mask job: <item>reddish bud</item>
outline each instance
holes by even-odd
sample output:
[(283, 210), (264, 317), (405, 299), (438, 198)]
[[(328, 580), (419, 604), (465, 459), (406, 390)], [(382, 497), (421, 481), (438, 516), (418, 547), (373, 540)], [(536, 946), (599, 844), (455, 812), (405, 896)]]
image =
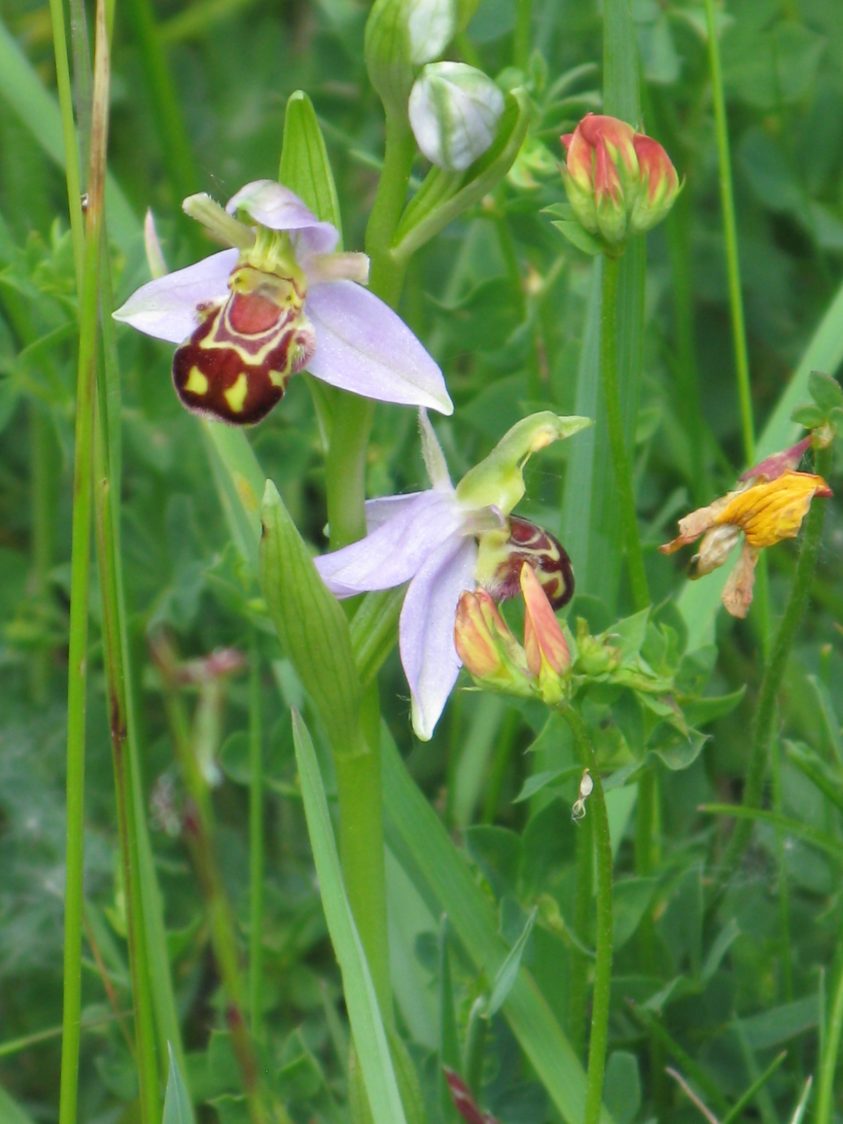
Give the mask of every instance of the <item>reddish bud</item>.
[(672, 205), (680, 188), (678, 175), (663, 147), (645, 134), (637, 133), (629, 124), (611, 116), (587, 114), (572, 133), (561, 137), (567, 157), (563, 172), (563, 181), (569, 202), (579, 223), (589, 233), (601, 239), (607, 250), (622, 246), (630, 234), (646, 231), (661, 221)]

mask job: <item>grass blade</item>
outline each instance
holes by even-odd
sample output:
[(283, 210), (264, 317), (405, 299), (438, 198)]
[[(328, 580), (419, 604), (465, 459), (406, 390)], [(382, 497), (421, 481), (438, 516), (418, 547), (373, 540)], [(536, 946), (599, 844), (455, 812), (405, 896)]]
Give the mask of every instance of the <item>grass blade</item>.
[(373, 982), (345, 890), (324, 788), (311, 738), (300, 716), (293, 712), (293, 737), (309, 834), (328, 928), (343, 977), (344, 993), (358, 1057), (373, 1119), (376, 1124), (405, 1124), (406, 1120)]

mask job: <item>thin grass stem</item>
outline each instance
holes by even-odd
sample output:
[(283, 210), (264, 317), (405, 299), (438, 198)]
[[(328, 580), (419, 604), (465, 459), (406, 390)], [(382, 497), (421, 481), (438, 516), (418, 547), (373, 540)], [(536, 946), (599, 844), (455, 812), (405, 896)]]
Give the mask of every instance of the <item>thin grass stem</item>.
[(731, 314), (734, 357), (744, 456), (747, 465), (753, 465), (755, 458), (755, 442), (747, 343), (741, 284), (741, 277), (728, 128), (718, 38), (713, 0), (705, 0), (709, 65), (719, 169), (719, 179), (729, 300)]
[(66, 25), (62, 0), (50, 0), (50, 13), (56, 70), (56, 80), (62, 128), (62, 135), (65, 160), (65, 178), (68, 202), (68, 211), (76, 268), (77, 291), (82, 292), (82, 264), (85, 259), (85, 225), (81, 203), (82, 193), (80, 163), (74, 116), (73, 97), (68, 56)]
[(91, 563), (92, 494), (95, 395), (98, 337), (98, 303), (103, 230), (109, 72), (108, 44), (103, 5), (98, 3), (96, 21), (95, 92), (88, 193), (79, 296), (79, 345), (77, 375), (71, 566), (71, 598), (69, 636), (66, 800), (66, 850), (62, 1060), (59, 1115), (60, 1124), (75, 1124), (77, 1112), (81, 1026), (81, 960), (84, 886), (84, 803), (87, 701), (87, 660)]
[(584, 1124), (596, 1124), (600, 1121), (607, 1051), (613, 951), (612, 855), (607, 808), (593, 744), (587, 725), (572, 704), (561, 707), (561, 713), (570, 726), (583, 765), (590, 770), (594, 785), (589, 802), (589, 810), (592, 816), (596, 859), (596, 907), (594, 980), (587, 1068), (587, 1083)]
[(834, 1109), (835, 1091), (840, 1074), (839, 1057), (843, 1035), (843, 957), (838, 956), (837, 975), (830, 1009), (823, 1033), (818, 1078), (815, 1124), (830, 1124), (835, 1117)]

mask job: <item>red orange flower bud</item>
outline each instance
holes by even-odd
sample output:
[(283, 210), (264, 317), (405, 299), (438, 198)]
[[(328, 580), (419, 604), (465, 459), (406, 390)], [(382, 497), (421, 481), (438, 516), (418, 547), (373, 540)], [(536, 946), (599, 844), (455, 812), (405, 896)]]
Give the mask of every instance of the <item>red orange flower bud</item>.
[(644, 134), (638, 133), (628, 124), (611, 116), (587, 114), (572, 133), (560, 138), (568, 154), (563, 170), (563, 181), (569, 202), (579, 223), (590, 234), (597, 236), (608, 250), (622, 246), (629, 235), (646, 231), (661, 221), (672, 205), (680, 188), (678, 176), (662, 145)]
[(541, 696), (545, 702), (558, 702), (564, 694), (563, 676), (567, 673), (571, 662), (569, 649), (563, 633), (546, 593), (531, 565), (526, 561), (521, 568), (520, 583), (525, 605), (524, 648), (528, 669), (538, 682)]
[(522, 695), (530, 694), (523, 653), (502, 616), (492, 596), (484, 589), (462, 592), (458, 603), (454, 629), (454, 643), (461, 661), (473, 677), (489, 687)]

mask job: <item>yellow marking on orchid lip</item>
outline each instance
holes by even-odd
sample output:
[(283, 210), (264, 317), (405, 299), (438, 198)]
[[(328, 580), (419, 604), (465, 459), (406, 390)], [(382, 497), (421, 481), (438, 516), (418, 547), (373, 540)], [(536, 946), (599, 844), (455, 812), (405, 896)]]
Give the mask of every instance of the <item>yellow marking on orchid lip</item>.
[(270, 369), (268, 372), (269, 379), (272, 385), (279, 388), (284, 389), (288, 376), (286, 373)]
[(231, 387), (223, 393), (229, 407), (233, 413), (239, 413), (243, 411), (248, 391), (248, 378), (245, 372), (241, 372)]
[(198, 367), (194, 366), (190, 370), (184, 388), (185, 391), (197, 395), (203, 395), (208, 392), (209, 380)]

